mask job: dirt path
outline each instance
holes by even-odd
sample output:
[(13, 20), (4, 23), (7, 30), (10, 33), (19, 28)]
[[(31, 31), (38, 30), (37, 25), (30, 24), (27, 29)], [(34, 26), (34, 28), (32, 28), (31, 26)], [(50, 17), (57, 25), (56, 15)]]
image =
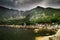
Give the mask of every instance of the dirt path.
[(38, 36), (40, 37), (35, 37), (35, 40), (40, 40), (45, 37)]
[(53, 37), (51, 36), (43, 36), (45, 37), (38, 36), (40, 37), (36, 37), (35, 40), (49, 40), (49, 37)]

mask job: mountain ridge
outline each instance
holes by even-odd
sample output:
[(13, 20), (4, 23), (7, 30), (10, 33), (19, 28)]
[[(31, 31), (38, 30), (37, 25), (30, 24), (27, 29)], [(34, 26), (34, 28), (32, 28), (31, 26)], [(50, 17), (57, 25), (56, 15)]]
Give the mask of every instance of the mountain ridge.
[[(15, 24), (16, 21), (16, 24), (21, 24), (25, 23), (29, 24), (33, 23), (32, 24), (38, 23), (42, 23), (40, 22), (45, 23), (50, 22), (48, 23), (53, 22), (60, 22), (60, 9), (56, 9), (48, 8), (43, 8), (39, 6), (37, 6), (37, 7), (31, 10), (25, 11), (20, 11), (12, 9), (4, 8), (5, 7), (0, 7), (0, 23), (4, 23), (7, 22), (7, 24), (11, 24)], [(4, 21), (1, 21), (2, 20)], [(13, 23), (11, 23), (11, 22), (12, 22)]]

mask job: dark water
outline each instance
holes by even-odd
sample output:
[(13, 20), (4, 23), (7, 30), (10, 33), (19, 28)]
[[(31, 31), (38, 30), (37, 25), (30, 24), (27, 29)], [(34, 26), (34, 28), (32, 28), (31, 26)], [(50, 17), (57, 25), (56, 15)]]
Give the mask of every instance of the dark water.
[(4, 27), (0, 27), (0, 40), (35, 40), (36, 35), (34, 34), (33, 29), (28, 29), (30, 30), (26, 29), (23, 29), (19, 28), (21, 29), (17, 28), (10, 28)]
[(47, 33), (50, 35), (55, 34), (55, 30), (46, 30), (48, 29), (44, 30), (41, 31), (40, 29), (39, 33), (35, 33), (33, 30), (35, 29), (26, 29), (18, 28), (14, 28), (4, 27), (0, 27), (0, 40), (36, 40), (34, 39), (38, 36), (44, 35), (43, 36), (45, 35), (46, 37)]

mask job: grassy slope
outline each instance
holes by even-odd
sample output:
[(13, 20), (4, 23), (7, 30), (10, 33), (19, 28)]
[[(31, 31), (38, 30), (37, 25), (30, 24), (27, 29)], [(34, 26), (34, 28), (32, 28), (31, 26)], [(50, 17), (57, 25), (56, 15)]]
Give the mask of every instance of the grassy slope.
[[(52, 23), (53, 22), (60, 23), (60, 9), (56, 9), (48, 8), (43, 8), (38, 6), (38, 7), (35, 8), (31, 10), (24, 12), (28, 15), (24, 16), (26, 17), (22, 19), (17, 19), (11, 18), (5, 19), (5, 20), (0, 17), (0, 24), (25, 24), (23, 23), (29, 24), (42, 23)], [(12, 20), (11, 21), (11, 19), (12, 19)]]

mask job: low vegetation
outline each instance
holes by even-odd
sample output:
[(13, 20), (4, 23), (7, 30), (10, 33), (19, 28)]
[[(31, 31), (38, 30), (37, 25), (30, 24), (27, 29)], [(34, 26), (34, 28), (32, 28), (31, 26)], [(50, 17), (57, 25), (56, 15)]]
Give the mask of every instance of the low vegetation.
[(47, 36), (56, 34), (57, 30), (55, 29), (41, 29), (38, 31), (39, 32), (35, 34), (38, 36)]
[[(60, 9), (53, 9), (53, 8), (43, 8), (38, 6), (37, 8), (35, 8), (29, 11), (24, 12), (24, 11), (21, 12), (22, 15), (19, 16), (16, 14), (18, 17), (15, 16), (13, 17), (13, 16), (10, 17), (10, 16), (8, 17), (7, 14), (10, 14), (11, 12), (10, 11), (14, 12), (15, 14), (16, 10), (15, 11), (8, 9), (9, 10), (9, 12), (6, 13), (6, 15), (3, 16), (3, 17), (6, 16), (6, 18), (2, 18), (0, 17), (0, 24), (10, 24), (11, 25), (11, 24), (15, 24), (15, 25), (23, 25), (24, 24), (30, 25), (31, 24), (32, 25), (33, 24), (39, 23), (40, 24), (40, 23), (59, 23), (60, 24)], [(18, 14), (21, 14), (17, 11)], [(13, 13), (11, 15), (13, 15)], [(24, 16), (22, 16), (22, 15), (24, 15)], [(22, 13), (23, 13), (23, 14)], [(26, 15), (25, 14), (26, 14)], [(21, 17), (20, 16), (21, 16)], [(23, 18), (22, 18), (23, 17)]]

